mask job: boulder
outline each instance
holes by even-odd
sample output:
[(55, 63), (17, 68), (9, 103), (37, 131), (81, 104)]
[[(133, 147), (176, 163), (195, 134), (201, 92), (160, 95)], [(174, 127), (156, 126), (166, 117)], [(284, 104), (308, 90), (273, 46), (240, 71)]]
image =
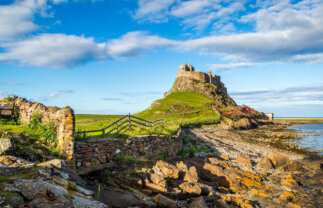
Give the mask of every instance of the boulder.
[(170, 178), (177, 179), (179, 178), (179, 169), (173, 165), (161, 160), (157, 161), (157, 162), (155, 166), (157, 166), (161, 171), (166, 178)]
[(252, 166), (252, 164), (250, 160), (249, 159), (242, 156), (238, 156), (236, 159), (236, 162), (239, 163), (244, 164), (250, 166)]
[(224, 161), (225, 160), (229, 161), (230, 160), (229, 155), (220, 155), (220, 159), (221, 157)]
[(182, 161), (176, 163), (176, 167), (182, 172), (187, 172), (188, 170), (188, 168), (186, 164)]
[(237, 120), (239, 121), (234, 122), (234, 128), (237, 129), (249, 129), (253, 126), (252, 125), (250, 122), (248, 118), (243, 118), (241, 119)]
[(163, 187), (166, 187), (166, 182), (165, 177), (161, 174), (153, 173), (151, 174), (150, 175), (150, 179), (152, 182), (153, 183), (159, 185)]
[(274, 166), (271, 160), (267, 157), (265, 157), (262, 161), (257, 164), (257, 166), (262, 168), (269, 169), (273, 169), (274, 167)]
[(195, 167), (193, 166), (191, 167), (190, 167), (188, 171), (185, 173), (184, 180), (185, 181), (193, 183), (197, 183), (198, 181), (199, 180), (197, 171)]
[(178, 206), (174, 200), (173, 202), (173, 200), (166, 197), (160, 194), (158, 194), (155, 198), (155, 202), (156, 202), (158, 206), (166, 208), (178, 208)]
[(271, 160), (275, 168), (282, 166), (289, 163), (290, 159), (288, 157), (277, 152), (271, 152), (267, 157)]
[(201, 194), (202, 190), (198, 183), (194, 183), (184, 182), (178, 186), (184, 191), (190, 194), (194, 194), (199, 195)]
[(197, 198), (191, 203), (192, 204), (188, 207), (191, 208), (207, 208), (207, 206), (203, 197), (201, 196)]

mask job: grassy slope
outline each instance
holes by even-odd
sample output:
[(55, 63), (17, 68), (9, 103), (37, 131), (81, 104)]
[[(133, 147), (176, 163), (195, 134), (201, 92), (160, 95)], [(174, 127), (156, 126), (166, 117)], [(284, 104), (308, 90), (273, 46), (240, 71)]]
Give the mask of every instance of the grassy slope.
[[(176, 132), (176, 131), (180, 125), (193, 125), (205, 123), (213, 123), (219, 120), (220, 116), (217, 111), (204, 107), (205, 104), (213, 102), (213, 101), (205, 97), (192, 92), (175, 92), (162, 99), (155, 101), (151, 107), (139, 113), (135, 114), (135, 116), (146, 119), (150, 119), (152, 120), (160, 118), (164, 119), (167, 123), (154, 128), (137, 128), (132, 131), (127, 132), (126, 136), (150, 134), (160, 134), (171, 135)], [(76, 130), (80, 129), (81, 130), (96, 130), (101, 129), (118, 119), (121, 116), (87, 115), (76, 115)], [(93, 133), (90, 135), (97, 135), (101, 133)], [(81, 124), (85, 122), (92, 122), (87, 124)]]

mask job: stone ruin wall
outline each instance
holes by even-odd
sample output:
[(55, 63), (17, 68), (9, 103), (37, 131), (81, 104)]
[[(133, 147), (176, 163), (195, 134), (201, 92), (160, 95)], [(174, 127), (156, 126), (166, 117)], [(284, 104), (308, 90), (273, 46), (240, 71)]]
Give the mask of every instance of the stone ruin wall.
[(88, 141), (84, 142), (78, 141), (75, 142), (75, 152), (76, 169), (79, 174), (85, 174), (90, 172), (108, 167), (120, 156), (129, 155), (136, 156), (149, 156), (153, 158), (158, 158), (165, 150), (168, 156), (175, 156), (183, 147), (183, 143), (180, 131), (176, 136), (151, 135), (153, 136), (137, 136), (131, 137), (124, 141), (117, 139), (104, 139), (92, 141)]
[[(63, 156), (69, 161), (71, 161), (71, 166), (72, 164), (73, 156), (74, 140), (75, 118), (73, 109), (68, 106), (64, 108), (52, 107), (47, 107), (40, 103), (35, 102), (31, 102), (23, 98), (16, 97), (12, 97), (11, 102), (18, 108), (19, 116), (21, 123), (25, 125), (30, 122), (34, 113), (39, 113), (42, 117), (42, 123), (54, 122), (57, 132), (57, 136), (58, 144), (61, 150)], [(0, 98), (0, 104), (7, 104), (7, 98)]]

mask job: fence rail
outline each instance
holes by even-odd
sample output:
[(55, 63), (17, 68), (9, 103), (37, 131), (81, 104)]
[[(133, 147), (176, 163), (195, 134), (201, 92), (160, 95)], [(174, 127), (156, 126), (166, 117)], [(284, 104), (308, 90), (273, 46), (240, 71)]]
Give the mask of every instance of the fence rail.
[[(101, 129), (97, 130), (83, 131), (79, 131), (75, 132), (75, 135), (80, 137), (84, 140), (86, 140), (98, 138), (104, 138), (109, 137), (118, 136), (132, 129), (132, 127), (136, 127), (141, 126), (148, 127), (146, 128), (157, 126), (163, 123), (165, 123), (165, 120), (161, 119), (155, 120), (154, 121), (146, 120), (129, 114), (125, 116), (124, 116), (116, 121)], [(102, 132), (102, 135), (92, 136), (87, 136), (88, 133), (93, 133), (96, 132)]]

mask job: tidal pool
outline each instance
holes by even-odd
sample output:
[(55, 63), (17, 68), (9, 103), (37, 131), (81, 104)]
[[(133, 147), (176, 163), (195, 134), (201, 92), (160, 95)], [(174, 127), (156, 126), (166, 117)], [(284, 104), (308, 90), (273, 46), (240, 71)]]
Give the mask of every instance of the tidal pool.
[[(322, 150), (323, 148), (323, 124), (297, 124), (299, 125), (294, 125), (286, 128), (288, 129), (292, 129), (301, 132), (302, 138), (300, 139), (294, 139), (293, 143), (301, 147), (308, 148), (312, 151), (318, 150)], [(319, 154), (323, 156), (323, 151), (320, 151)]]

